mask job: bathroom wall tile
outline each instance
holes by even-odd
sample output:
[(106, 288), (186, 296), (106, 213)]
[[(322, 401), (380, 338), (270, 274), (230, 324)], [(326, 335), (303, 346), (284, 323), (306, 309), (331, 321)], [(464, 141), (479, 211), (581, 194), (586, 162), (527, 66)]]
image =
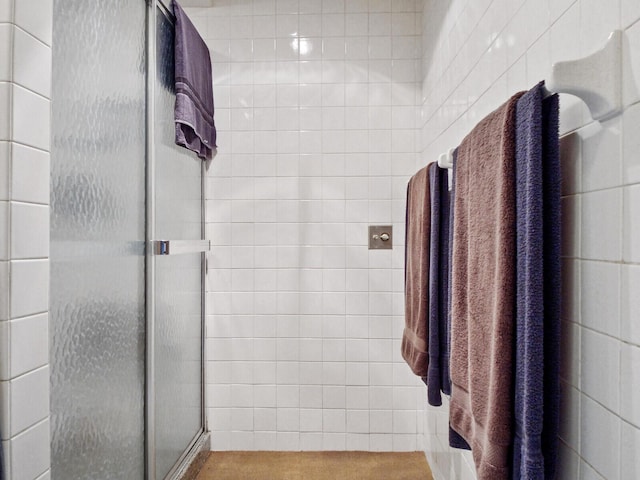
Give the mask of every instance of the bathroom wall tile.
[(581, 415), (580, 402), (581, 394), (579, 389), (561, 381), (561, 395), (560, 408), (561, 414), (560, 419), (559, 436), (562, 441), (575, 450), (579, 451), (580, 447), (580, 429)]
[(323, 451), (323, 434), (318, 432), (304, 432), (300, 434), (300, 451)]
[(591, 191), (620, 185), (621, 177), (622, 154), (621, 149), (622, 123), (619, 117), (606, 122), (595, 122), (585, 127), (579, 131), (582, 143), (581, 153), (582, 169), (582, 191)]
[(50, 155), (46, 152), (19, 144), (12, 144), (12, 174), (11, 185), (12, 199), (18, 201), (45, 204), (49, 204), (49, 193)]
[(49, 270), (49, 265), (47, 260), (25, 260), (23, 261), (12, 261), (11, 265), (10, 310), (10, 316), (14, 318), (40, 313), (48, 310)]
[(605, 5), (594, 0), (581, 0), (581, 30), (580, 35), (581, 55), (586, 56), (601, 48), (608, 37), (610, 32), (620, 27), (620, 0), (613, 0)]
[(571, 195), (582, 191), (582, 179), (581, 175), (582, 169), (581, 149), (582, 145), (582, 140), (578, 133), (574, 133), (560, 137), (560, 160), (562, 172), (562, 195)]
[(623, 259), (628, 262), (640, 263), (640, 224), (637, 220), (640, 216), (640, 184), (623, 188), (624, 202), (623, 227)]
[(9, 311), (9, 305), (10, 291), (9, 287), (10, 283), (10, 275), (9, 262), (4, 261), (0, 261), (0, 322), (6, 320), (10, 318)]
[(10, 199), (11, 172), (10, 168), (11, 162), (11, 144), (8, 142), (0, 142), (0, 201), (5, 201)]
[(621, 210), (622, 196), (620, 190), (611, 189), (585, 194), (582, 197), (581, 228), (581, 254), (584, 259), (619, 261), (621, 257), (621, 243), (619, 235), (621, 228)]
[(640, 156), (638, 153), (640, 150), (640, 103), (630, 107), (623, 112), (622, 123), (623, 121), (623, 183), (628, 184), (640, 183)]
[(359, 434), (347, 433), (346, 440), (346, 451), (369, 451), (370, 448), (369, 443), (369, 434)]
[(295, 408), (277, 408), (277, 430), (280, 432), (299, 432), (300, 428), (300, 413), (299, 409)]
[(346, 408), (349, 410), (368, 410), (370, 404), (369, 401), (369, 390), (368, 386), (346, 386)]
[(621, 0), (621, 9), (622, 27), (627, 27), (632, 24), (636, 22), (640, 17), (640, 5), (632, 0)]
[(11, 418), (11, 434), (14, 436), (31, 426), (48, 417), (49, 413), (49, 369), (46, 367), (31, 372), (11, 380), (10, 402)]
[(49, 207), (43, 206), (13, 202), (11, 204), (11, 254), (13, 259), (30, 258), (37, 258), (48, 257), (49, 253)]
[(580, 470), (580, 474), (581, 472), (580, 478), (586, 480), (604, 480), (606, 479), (595, 470), (593, 469), (591, 465), (584, 461), (581, 461)]
[(39, 476), (36, 480), (50, 480), (51, 478), (51, 473), (52, 472), (48, 471), (43, 474), (44, 475)]
[(322, 432), (323, 428), (322, 420), (323, 418), (323, 410), (318, 408), (319, 409), (300, 409), (300, 428), (301, 432)]
[(44, 0), (35, 4), (28, 2), (16, 2), (15, 7), (15, 23), (21, 28), (25, 30), (38, 39), (47, 45), (51, 45), (52, 41), (52, 16), (53, 0)]
[(13, 129), (13, 139), (17, 142), (44, 150), (49, 150), (50, 144), (50, 101), (15, 84), (13, 88), (13, 113), (12, 117)]
[(50, 461), (50, 428), (49, 421), (47, 420), (34, 426), (15, 437), (11, 440), (10, 459), (12, 471), (12, 475), (16, 478), (35, 478), (42, 474), (49, 469)]
[(0, 201), (0, 260), (9, 260), (10, 238), (9, 234), (10, 230), (10, 203), (5, 201)]
[(640, 382), (637, 375), (638, 368), (640, 368), (640, 347), (623, 343), (621, 346), (621, 362), (620, 385), (621, 411), (621, 417), (625, 420), (637, 426), (640, 426), (640, 408), (637, 401), (640, 396)]
[(640, 289), (640, 266), (632, 265), (621, 265), (621, 324), (620, 331), (621, 338), (640, 346), (640, 298), (637, 294)]
[(581, 233), (582, 217), (581, 213), (582, 207), (582, 196), (572, 195), (561, 198), (561, 213), (563, 221), (561, 227), (561, 255), (568, 257), (579, 257), (581, 250)]
[(578, 58), (582, 56), (580, 52), (580, 43), (574, 40), (579, 35), (580, 23), (580, 3), (573, 0), (566, 0), (562, 2), (549, 1), (550, 12), (552, 17), (560, 16), (551, 26), (549, 30), (553, 48), (551, 52), (553, 62), (562, 61)]
[(640, 428), (623, 421), (621, 431), (621, 444), (622, 448), (621, 455), (621, 465), (620, 478), (624, 479), (629, 478), (634, 478), (640, 474), (640, 459), (637, 454), (638, 450), (640, 447)]
[(48, 314), (42, 314), (40, 315), (14, 320), (10, 322), (11, 334), (11, 376), (16, 377), (36, 368), (40, 367), (48, 363)]
[(51, 94), (51, 48), (47, 45), (43, 43), (21, 29), (16, 29), (14, 34), (13, 45), (14, 51), (13, 74), (13, 81), (18, 84), (45, 97), (50, 98)]
[(580, 458), (576, 452), (570, 448), (564, 443), (560, 441), (558, 452), (558, 458), (557, 469), (559, 478), (579, 478), (579, 473)]
[(13, 36), (15, 28), (14, 26), (8, 23), (4, 24), (0, 24), (0, 82), (8, 82), (12, 81), (12, 54)]
[(393, 410), (393, 432), (401, 434), (416, 434), (416, 414), (415, 410)]
[(623, 72), (623, 105), (630, 105), (640, 100), (640, 62), (637, 57), (637, 52), (640, 45), (640, 25), (637, 21), (625, 31), (623, 46), (623, 60), (622, 64)]
[(341, 409), (323, 409), (323, 431), (326, 433), (344, 433), (346, 430), (346, 411)]
[(0, 141), (5, 141), (10, 140), (11, 124), (12, 92), (12, 88), (10, 83), (4, 82), (0, 82)]
[(14, 0), (0, 0), (0, 22), (4, 23), (13, 21)]
[[(9, 381), (0, 381), (0, 399), (3, 399), (0, 403), (0, 440), (7, 440), (11, 438), (11, 405), (10, 400), (11, 390)], [(7, 457), (9, 452), (4, 452)]]
[(613, 336), (618, 338), (620, 331), (620, 266), (616, 264), (601, 262), (583, 261), (581, 265), (581, 323), (590, 328)]
[(595, 400), (599, 402), (617, 415), (620, 411), (620, 394), (618, 386), (620, 381), (620, 353), (621, 343), (616, 339), (597, 333), (585, 328), (582, 332), (581, 359), (581, 390)]
[(328, 450), (337, 451), (342, 451), (346, 449), (346, 433), (323, 433), (322, 449), (326, 451)]
[[(582, 394), (581, 401), (581, 436), (580, 455), (605, 478), (619, 478), (620, 466), (620, 437), (621, 423), (620, 419), (587, 396)], [(584, 465), (580, 466), (582, 474)]]
[(10, 323), (6, 321), (2, 321), (0, 324), (0, 347), (3, 347), (0, 351), (0, 359), (2, 362), (0, 365), (0, 380), (11, 380), (11, 362), (10, 364), (11, 356), (11, 338)]
[(370, 437), (370, 451), (385, 451), (383, 452), (393, 451), (393, 440), (394, 436), (389, 434), (371, 434)]

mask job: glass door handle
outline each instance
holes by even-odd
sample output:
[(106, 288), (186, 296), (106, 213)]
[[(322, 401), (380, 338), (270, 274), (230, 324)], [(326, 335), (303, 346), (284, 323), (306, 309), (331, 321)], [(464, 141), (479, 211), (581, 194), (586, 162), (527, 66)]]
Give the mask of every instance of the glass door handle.
[(175, 255), (193, 253), (207, 252), (211, 250), (210, 240), (151, 240), (151, 249), (152, 255)]

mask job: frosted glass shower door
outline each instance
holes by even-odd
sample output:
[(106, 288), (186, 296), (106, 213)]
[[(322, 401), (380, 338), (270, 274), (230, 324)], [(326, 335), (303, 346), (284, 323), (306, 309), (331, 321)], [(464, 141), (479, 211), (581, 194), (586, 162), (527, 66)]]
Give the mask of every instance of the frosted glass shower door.
[(145, 102), (146, 88), (146, 6), (144, 1), (116, 0), (103, 1), (53, 0), (53, 47), (51, 191), (51, 284), (50, 288), (51, 446), (52, 478), (56, 480), (113, 479), (144, 479), (145, 297), (145, 172), (146, 138)]
[[(154, 87), (154, 156), (150, 174), (154, 180), (151, 203), (153, 220), (150, 233), (156, 249), (152, 257), (153, 267), (153, 322), (154, 456), (155, 479), (161, 480), (178, 467), (181, 460), (203, 431), (202, 356), (203, 321), (203, 253), (208, 242), (203, 241), (202, 162), (192, 153), (174, 144), (175, 133), (173, 110), (175, 101), (173, 49), (174, 31), (171, 14), (159, 8), (156, 13), (156, 79)], [(162, 239), (169, 243), (161, 244)]]

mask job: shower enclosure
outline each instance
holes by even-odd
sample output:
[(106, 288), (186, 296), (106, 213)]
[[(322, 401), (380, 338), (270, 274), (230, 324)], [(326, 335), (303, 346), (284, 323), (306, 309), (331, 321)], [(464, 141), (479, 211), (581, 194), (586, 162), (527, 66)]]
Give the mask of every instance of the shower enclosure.
[(194, 155), (173, 145), (173, 17), (162, 1), (126, 0), (54, 0), (51, 203), (51, 412), (52, 475), (54, 479), (160, 479), (177, 477), (206, 440), (203, 394), (203, 337), (205, 260), (203, 184), (204, 164)]

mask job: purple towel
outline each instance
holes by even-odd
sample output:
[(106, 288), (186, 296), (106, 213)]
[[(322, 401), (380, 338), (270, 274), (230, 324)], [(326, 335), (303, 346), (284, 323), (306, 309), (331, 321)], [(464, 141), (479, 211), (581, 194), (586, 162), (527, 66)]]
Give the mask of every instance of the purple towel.
[(557, 445), (558, 421), (558, 369), (557, 352), (559, 317), (559, 213), (558, 107), (557, 96), (544, 100), (543, 82), (518, 99), (516, 110), (516, 200), (517, 222), (516, 251), (517, 255), (515, 373), (515, 390), (513, 478), (532, 480), (553, 478)]
[(213, 85), (211, 62), (209, 51), (205, 43), (188, 17), (176, 0), (173, 0), (173, 7), (175, 18), (175, 88), (176, 98), (174, 115), (176, 136), (175, 143), (195, 152), (202, 159), (212, 159), (212, 149), (217, 147), (216, 142), (216, 132), (214, 120)]
[(449, 212), (448, 174), (446, 169), (441, 169), (434, 162), (429, 171), (430, 178), (431, 208), (431, 226), (429, 288), (429, 367), (426, 381), (428, 389), (428, 401), (431, 406), (442, 406), (441, 392), (450, 384), (448, 368), (449, 341), (447, 332), (448, 290), (448, 240), (449, 230), (448, 226)]
[(544, 325), (544, 412), (542, 438), (542, 450), (545, 463), (544, 467), (546, 480), (555, 479), (557, 466), (560, 405), (560, 382), (559, 378), (560, 366), (561, 306), (562, 291), (560, 254), (561, 236), (561, 174), (559, 148), (559, 100), (557, 94), (543, 100), (543, 241), (544, 303), (545, 314)]

